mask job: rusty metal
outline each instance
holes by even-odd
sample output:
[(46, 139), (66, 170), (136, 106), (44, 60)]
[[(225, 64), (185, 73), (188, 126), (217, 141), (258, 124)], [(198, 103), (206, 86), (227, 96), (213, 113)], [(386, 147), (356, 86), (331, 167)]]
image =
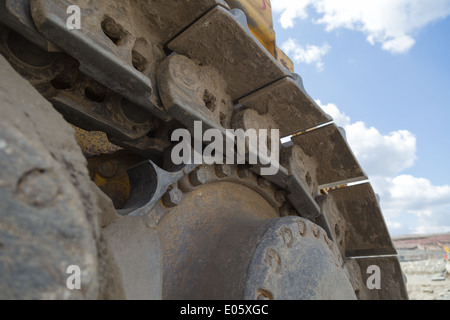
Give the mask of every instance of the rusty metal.
[[(398, 259), (396, 256), (384, 257), (377, 257), (366, 257), (355, 259), (347, 259), (345, 263), (350, 273), (353, 275), (352, 280), (358, 299), (363, 300), (408, 300), (408, 295), (405, 283), (405, 279)], [(381, 273), (380, 276), (380, 285), (378, 289), (369, 290), (367, 284), (371, 275), (369, 267), (374, 266), (378, 267)]]
[(204, 130), (213, 128), (221, 130), (225, 135), (225, 128), (229, 128), (231, 119), (233, 112), (233, 105), (231, 97), (225, 92), (224, 83), (218, 72), (210, 68), (203, 67), (196, 64), (191, 60), (184, 56), (180, 55), (173, 55), (162, 62), (158, 70), (158, 86), (162, 101), (165, 108), (170, 115), (182, 123), (192, 131), (192, 127), (195, 121), (201, 121)]
[(327, 241), (325, 232), (309, 221), (296, 217), (289, 217), (274, 221), (259, 240), (248, 268), (245, 292), (245, 299), (254, 300), (263, 292), (269, 293), (272, 300), (356, 300), (355, 292), (349, 280), (349, 273), (339, 260), (339, 256), (335, 254), (334, 245), (331, 241)]
[(340, 249), (344, 257), (372, 256), (381, 255), (396, 255), (397, 253), (393, 245), (377, 200), (374, 192), (370, 184), (366, 183), (359, 185), (349, 187), (330, 190), (327, 196), (323, 196), (320, 202), (321, 210), (327, 220), (330, 229), (332, 233), (332, 237)]
[(311, 168), (310, 175), (316, 178), (317, 184), (320, 189), (336, 186), (353, 182), (363, 181), (369, 179), (363, 171), (341, 132), (335, 124), (332, 124), (297, 136), (292, 138), (293, 143), (301, 148), (305, 156), (302, 160)]
[(289, 77), (285, 78), (270, 85), (239, 100), (239, 103), (246, 107), (256, 110), (259, 114), (270, 116), (275, 122), (280, 131), (280, 137), (286, 137), (303, 130), (331, 122), (332, 118), (323, 112), (323, 111), (305, 91), (301, 77), (294, 74), (293, 78)]
[[(229, 169), (229, 175), (220, 178), (217, 174), (217, 168), (222, 165), (210, 166), (202, 165), (192, 171), (192, 173), (185, 176), (178, 181), (178, 188), (185, 193), (193, 192), (197, 188), (202, 186), (211, 184), (215, 182), (227, 182), (242, 185), (252, 190), (257, 193), (273, 206), (277, 210), (281, 207), (282, 203), (277, 199), (277, 193), (280, 189), (276, 185), (270, 184), (267, 187), (261, 188), (259, 184), (259, 176), (244, 166), (226, 165)], [(197, 175), (201, 171), (201, 183), (196, 183), (197, 176), (194, 181), (191, 176), (193, 174)]]
[(314, 177), (310, 176), (308, 168), (304, 166), (308, 164), (308, 162), (303, 161), (303, 155), (301, 150), (297, 145), (283, 150), (281, 157), (281, 163), (288, 169), (289, 173), (288, 178), (287, 176), (286, 181), (288, 192), (288, 198), (300, 216), (312, 219), (319, 217), (320, 213), (320, 209), (315, 200), (316, 194), (315, 182)]
[[(160, 234), (164, 266), (163, 299), (256, 299), (263, 295), (271, 299), (355, 299), (355, 294), (339, 256), (325, 239), (326, 235), (323, 231), (318, 239), (313, 233), (313, 223), (297, 217), (281, 218), (264, 196), (248, 187), (215, 177), (213, 168), (205, 168), (208, 174), (208, 184), (197, 187), (189, 187), (190, 182), (181, 180), (179, 184), (184, 193), (183, 205), (171, 209), (158, 218), (158, 229)], [(150, 216), (159, 215), (156, 207)], [(305, 228), (299, 233), (299, 224), (303, 224)], [(253, 185), (259, 190), (256, 176)]]
[[(192, 60), (180, 55), (173, 55), (162, 62), (158, 70), (158, 87), (164, 105), (169, 114), (182, 123), (193, 133), (195, 133), (193, 126), (195, 121), (200, 121), (202, 125), (202, 134), (209, 129), (216, 129), (222, 133), (224, 142), (231, 138), (234, 142), (235, 137), (229, 133), (227, 129), (273, 129), (277, 128), (270, 116), (260, 116), (256, 111), (251, 109), (234, 111), (231, 97), (226, 92), (223, 81), (215, 70), (195, 64)], [(285, 187), (284, 179), (287, 175), (286, 168), (280, 167), (276, 175), (265, 177), (280, 186)], [(265, 163), (269, 163), (267, 156), (258, 152), (259, 148), (250, 148), (246, 140), (246, 158), (266, 159)], [(261, 166), (255, 164), (251, 170), (260, 172)], [(233, 148), (231, 152), (235, 153)]]
[[(100, 235), (100, 228), (98, 220), (102, 211), (97, 205), (95, 189), (89, 178), (84, 157), (78, 150), (73, 130), (42, 96), (25, 80), (18, 75), (4, 58), (0, 55), (0, 138), (2, 146), (0, 150), (0, 270), (0, 299), (122, 299), (120, 280), (114, 272), (115, 262), (109, 256), (109, 251)], [(66, 284), (67, 267), (77, 264), (83, 271), (81, 282), (82, 290), (69, 290)], [(97, 266), (102, 266), (101, 273)]]
[[(261, 26), (236, 8), (230, 11), (226, 3), (219, 0), (183, 1), (100, 1), (76, 0), (57, 2), (49, 0), (14, 1), (2, 0), (0, 51), (19, 72), (72, 123), (85, 130), (100, 131), (104, 139), (97, 147), (86, 138), (79, 139), (79, 144), (94, 157), (88, 158), (91, 177), (108, 196), (89, 191), (92, 186), (79, 190), (84, 207), (92, 215), (102, 210), (101, 221), (123, 277), (124, 294), (128, 298), (310, 299), (347, 298), (374, 299), (407, 298), (398, 262), (395, 255), (381, 212), (370, 185), (347, 187), (348, 183), (367, 179), (346, 141), (345, 135), (306, 93), (300, 76), (293, 74), (289, 65), (269, 36), (251, 34)], [(291, 145), (282, 151), (280, 171), (274, 176), (261, 177), (261, 165), (174, 166), (168, 156), (173, 145), (169, 138), (174, 129), (185, 127), (192, 131), (194, 121), (201, 121), (204, 130), (216, 128), (228, 139), (226, 129), (280, 129), (282, 137), (294, 134)], [(18, 188), (21, 197), (29, 206), (40, 207), (59, 197), (46, 170), (30, 170)], [(81, 6), (84, 27), (79, 31), (66, 29), (67, 7), (70, 3)], [(373, 263), (383, 270), (382, 291), (370, 291), (366, 285), (366, 269)], [(86, 185), (87, 171), (78, 170), (69, 177), (75, 186)], [(143, 157), (120, 159), (113, 144)], [(119, 279), (117, 271), (106, 268), (117, 264), (100, 261), (113, 279)], [(69, 165), (70, 154), (58, 159), (72, 171), (81, 164)], [(120, 284), (110, 291), (120, 297)], [(31, 128), (24, 128), (28, 136), (33, 136)], [(51, 141), (50, 135), (41, 141)]]
[(182, 203), (183, 195), (183, 193), (177, 188), (171, 188), (163, 197), (162, 199), (164, 206), (171, 208), (179, 205)]
[(41, 35), (39, 33), (37, 30), (31, 15), (30, 0), (0, 0), (0, 19), (3, 23), (21, 34), (36, 45), (43, 49), (47, 49), (49, 45), (48, 40)]
[[(227, 85), (226, 91), (231, 97), (235, 101), (271, 83), (289, 75), (288, 71), (284, 69), (249, 31), (245, 14), (241, 10), (235, 9), (229, 11), (222, 7), (216, 7), (168, 44), (169, 48), (177, 53), (182, 54), (206, 66), (214, 67), (224, 79)], [(254, 57), (249, 59), (246, 57)]]
[(223, 165), (216, 165), (215, 170), (216, 175), (220, 178), (224, 178), (229, 177), (232, 173), (231, 169), (232, 170), (230, 165), (225, 164)]
[[(145, 110), (140, 108), (128, 100), (105, 88), (78, 71), (78, 62), (64, 54), (45, 52), (12, 30), (0, 28), (1, 40), (0, 51), (22, 76), (26, 77), (65, 117), (73, 124), (86, 130), (95, 131), (101, 131), (116, 140), (117, 144), (134, 144), (138, 153), (151, 154), (162, 151), (170, 144), (157, 136), (151, 140), (145, 136), (151, 131), (158, 135), (165, 134), (158, 132), (158, 123), (154, 116)], [(100, 146), (98, 140), (90, 145), (93, 141), (90, 134), (83, 134), (84, 142), (79, 140), (81, 146), (85, 149), (97, 154), (93, 148), (98, 150), (105, 149), (112, 149), (110, 143), (106, 141), (104, 146)], [(139, 139), (143, 142), (139, 144), (132, 143)]]
[[(139, 1), (101, 1), (93, 2), (80, 0), (63, 3), (49, 0), (37, 0), (31, 2), (32, 16), (38, 30), (55, 44), (73, 55), (80, 63), (80, 69), (99, 82), (149, 111), (159, 118), (167, 120), (168, 118), (158, 100), (155, 86), (154, 69), (158, 61), (164, 57), (163, 45), (200, 15), (215, 5), (225, 3), (213, 0), (194, 2), (187, 1), (162, 3), (158, 1), (143, 4)], [(84, 27), (76, 33), (66, 27), (67, 16), (66, 11), (69, 4), (79, 5), (82, 12), (89, 12), (83, 19)], [(133, 61), (140, 61), (144, 59), (147, 63), (143, 66), (133, 65)], [(108, 28), (114, 28), (116, 34), (108, 33)]]

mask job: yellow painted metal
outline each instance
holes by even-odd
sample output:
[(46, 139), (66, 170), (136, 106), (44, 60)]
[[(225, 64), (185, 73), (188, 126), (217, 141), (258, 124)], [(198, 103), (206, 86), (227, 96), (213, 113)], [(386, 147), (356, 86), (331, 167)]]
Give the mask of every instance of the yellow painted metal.
[(245, 12), (247, 17), (249, 28), (255, 36), (274, 57), (275, 55), (275, 34), (273, 26), (273, 21), (272, 17), (271, 4), (269, 0), (225, 0), (232, 8), (238, 8)]
[(75, 132), (75, 138), (83, 153), (88, 159), (88, 167), (92, 181), (113, 201), (115, 207), (119, 209), (123, 207), (128, 199), (130, 192), (130, 181), (125, 167), (118, 162), (114, 161), (116, 158), (120, 160), (120, 151), (123, 149), (111, 143), (105, 133), (96, 131), (87, 131), (73, 125), (72, 126)]
[(278, 47), (276, 47), (276, 57), (278, 61), (282, 65), (286, 68), (293, 73), (294, 73), (294, 65), (291, 59)]
[[(124, 207), (129, 197), (131, 189), (129, 177), (125, 168), (122, 167), (118, 164), (111, 161), (105, 161), (100, 158), (90, 158), (88, 163), (88, 167), (93, 181), (113, 202), (115, 208), (120, 209)], [(109, 174), (105, 175), (101, 169), (107, 167), (111, 167), (106, 170), (114, 170)]]
[(237, 8), (242, 10), (246, 14), (248, 22), (249, 28), (253, 34), (258, 40), (268, 51), (271, 54), (285, 67), (292, 72), (294, 72), (294, 66), (291, 60), (276, 44), (276, 37), (273, 24), (273, 20), (271, 4), (270, 0), (225, 0), (231, 8)]

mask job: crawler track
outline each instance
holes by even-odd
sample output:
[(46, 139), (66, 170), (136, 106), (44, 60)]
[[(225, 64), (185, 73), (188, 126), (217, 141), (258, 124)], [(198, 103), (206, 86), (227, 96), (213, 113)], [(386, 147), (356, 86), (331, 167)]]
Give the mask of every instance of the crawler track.
[[(129, 190), (125, 204), (115, 209), (101, 193), (91, 201), (91, 185), (80, 187), (79, 182), (89, 177), (79, 153), (69, 160), (50, 150), (54, 164), (21, 166), (22, 161), (30, 161), (34, 156), (22, 149), (5, 156), (5, 148), (0, 150), (1, 170), (0, 271), (2, 275), (0, 297), (74, 298), (79, 296), (66, 290), (64, 272), (41, 267), (55, 264), (64, 248), (47, 249), (57, 254), (50, 259), (46, 251), (29, 252), (28, 260), (17, 259), (16, 251), (22, 243), (40, 244), (45, 236), (43, 226), (31, 221), (18, 239), (12, 237), (24, 214), (29, 221), (31, 213), (22, 206), (25, 200), (14, 193), (14, 188), (24, 180), (19, 173), (47, 172), (47, 167), (54, 167), (61, 184), (73, 184), (79, 190), (71, 201), (85, 204), (77, 209), (88, 218), (80, 223), (80, 233), (61, 236), (76, 256), (90, 255), (93, 264), (85, 267), (90, 282), (80, 298), (103, 298), (107, 297), (186, 299), (318, 299), (407, 299), (402, 273), (374, 191), (345, 139), (345, 134), (306, 92), (301, 77), (288, 71), (269, 54), (248, 29), (245, 14), (219, 0), (185, 1), (94, 1), (12, 1), (2, 0), (0, 4), (0, 52), (3, 56), (0, 92), (3, 113), (18, 112), (17, 118), (10, 115), (0, 120), (1, 140), (16, 146), (33, 142), (34, 132), (45, 131), (45, 144), (59, 150), (76, 149), (70, 138), (52, 141), (51, 132), (55, 135), (70, 130), (49, 106), (45, 99), (70, 123), (84, 130), (103, 132), (115, 145), (137, 157), (135, 162), (123, 161), (107, 150), (105, 155), (129, 171)], [(292, 143), (283, 146), (279, 160), (280, 169), (276, 175), (262, 176), (259, 165), (173, 166), (166, 154), (173, 146), (169, 134), (176, 128), (193, 129), (194, 121), (202, 121), (203, 130), (218, 129), (226, 137), (226, 129), (279, 129), (283, 137), (293, 136)], [(80, 6), (83, 17), (81, 30), (69, 30), (66, 26), (68, 2)], [(33, 197), (31, 207), (42, 212), (41, 223), (52, 221), (64, 230), (69, 222), (63, 219), (54, 221), (38, 202), (45, 198), (26, 188)], [(381, 290), (371, 290), (366, 286), (368, 266), (378, 265), (382, 271)], [(90, 175), (102, 183), (102, 189), (124, 180), (96, 172), (104, 160), (100, 157)], [(109, 245), (117, 267), (106, 269), (105, 259), (110, 259), (105, 243)], [(39, 269), (26, 281), (20, 282), (27, 267)], [(55, 274), (45, 294), (39, 294), (46, 277)], [(13, 162), (18, 166), (14, 177), (2, 174)], [(40, 94), (29, 85), (13, 75), (10, 63)], [(8, 119), (23, 119), (19, 126), (11, 127)], [(7, 140), (13, 134), (24, 136), (17, 140)], [(48, 154), (47, 148), (36, 147), (37, 152)], [(66, 208), (64, 202), (58, 202), (55, 210)], [(107, 286), (115, 288), (109, 296), (105, 294)], [(31, 93), (20, 98), (19, 89)], [(52, 116), (42, 118), (44, 111)], [(57, 190), (70, 188), (60, 185)]]

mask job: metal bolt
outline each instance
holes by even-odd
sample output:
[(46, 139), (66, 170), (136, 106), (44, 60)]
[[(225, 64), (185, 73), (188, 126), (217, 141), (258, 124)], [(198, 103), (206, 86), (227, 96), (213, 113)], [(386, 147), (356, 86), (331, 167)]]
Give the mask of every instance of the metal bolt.
[(217, 165), (215, 169), (215, 174), (216, 172), (217, 177), (221, 178), (225, 178), (231, 175), (231, 169), (230, 165), (224, 164), (222, 165)]
[(278, 203), (282, 204), (282, 203), (286, 202), (287, 199), (286, 194), (284, 191), (280, 190), (275, 193), (275, 199)]
[(98, 167), (98, 172), (103, 176), (106, 178), (110, 178), (114, 176), (117, 172), (117, 166), (113, 163), (109, 161), (102, 164)]
[(250, 178), (252, 174), (251, 173), (249, 169), (244, 167), (239, 167), (238, 172), (238, 176), (242, 179), (246, 179)]
[(260, 177), (258, 180), (258, 185), (262, 188), (267, 188), (271, 186), (271, 182), (264, 178)]
[(164, 206), (169, 207), (175, 207), (181, 204), (181, 203), (183, 199), (183, 195), (182, 191), (177, 188), (172, 188), (174, 189), (169, 190), (162, 198)]
[(201, 169), (194, 171), (189, 174), (189, 178), (192, 185), (196, 187), (203, 185), (207, 183), (207, 174), (205, 170)]

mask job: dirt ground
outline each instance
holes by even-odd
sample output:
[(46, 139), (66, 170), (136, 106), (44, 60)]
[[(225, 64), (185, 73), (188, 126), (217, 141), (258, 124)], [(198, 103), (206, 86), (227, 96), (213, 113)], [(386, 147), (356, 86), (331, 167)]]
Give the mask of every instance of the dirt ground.
[(430, 260), (417, 261), (401, 262), (402, 269), (407, 278), (407, 287), (410, 300), (450, 300), (450, 277), (442, 277), (443, 271), (445, 268), (445, 264), (443, 260), (429, 259)]
[[(410, 236), (393, 239), (394, 243), (399, 255), (402, 269), (407, 279), (407, 288), (410, 300), (450, 300), (450, 277), (446, 271), (446, 263), (444, 259), (445, 252), (444, 248), (450, 244), (450, 234), (440, 234), (442, 235), (419, 236)], [(450, 261), (447, 266), (450, 270)]]

